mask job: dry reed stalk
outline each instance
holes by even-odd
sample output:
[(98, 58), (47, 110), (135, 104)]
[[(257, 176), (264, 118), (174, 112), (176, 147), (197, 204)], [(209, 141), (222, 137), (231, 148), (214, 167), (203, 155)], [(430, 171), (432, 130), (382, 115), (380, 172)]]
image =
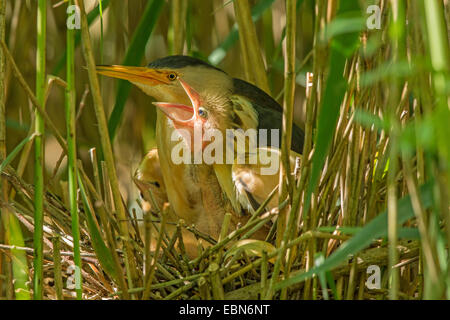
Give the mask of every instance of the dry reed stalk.
[[(4, 53), (0, 51), (0, 164), (6, 159), (7, 152), (6, 147), (6, 111), (5, 107), (6, 97), (6, 63)], [(0, 0), (0, 41), (5, 41), (6, 7), (6, 0)], [(2, 178), (0, 180), (0, 196), (4, 202), (8, 200), (7, 189), (8, 188), (6, 179)], [(6, 224), (0, 228), (0, 237), (5, 243), (9, 242), (5, 228)], [(3, 267), (4, 255), (0, 253), (0, 274), (2, 274)], [(1, 212), (2, 218), (5, 217), (4, 222), (7, 218), (8, 214), (4, 208)], [(0, 277), (0, 288), (3, 288), (3, 279)], [(9, 283), (11, 279), (6, 279)]]
[(252, 19), (251, 12), (248, 0), (235, 0), (234, 5), (235, 11), (240, 32), (240, 42), (242, 47), (242, 51), (244, 59), (244, 64), (246, 72), (247, 78), (250, 82), (254, 83), (263, 90), (269, 94), (270, 94), (270, 90), (264, 63), (259, 46), (256, 31)]
[[(43, 244), (44, 204), (44, 163), (45, 159), (44, 146), (45, 142), (44, 129), (44, 121), (40, 112), (35, 112), (35, 131), (36, 135), (35, 142), (35, 168), (34, 183), (35, 187), (34, 208), (34, 258), (33, 263), (34, 269), (33, 288), (34, 300), (43, 300)], [(39, 0), (37, 14), (37, 40), (36, 63), (36, 98), (39, 105), (45, 107), (46, 54), (46, 20), (47, 2), (43, 0)]]
[(173, 28), (173, 47), (172, 54), (183, 54), (184, 44), (184, 30), (183, 26), (185, 25), (186, 13), (188, 4), (186, 0), (173, 0), (171, 8), (171, 16)]
[(62, 300), (64, 299), (63, 294), (63, 283), (62, 278), (61, 263), (60, 242), (60, 237), (57, 236), (52, 238), (53, 250), (53, 257), (54, 279), (56, 295), (57, 300)]
[[(292, 203), (294, 180), (291, 175), (290, 160), (291, 141), (293, 124), (293, 117), (295, 94), (295, 85), (296, 71), (295, 67), (296, 51), (296, 2), (292, 0), (286, 2), (287, 11), (286, 34), (286, 52), (284, 61), (285, 67), (285, 80), (284, 87), (283, 110), (280, 170), (279, 184), (281, 187), (279, 190), (279, 202), (281, 203), (286, 199), (289, 193), (290, 202)], [(277, 221), (277, 239), (276, 244), (279, 247), (285, 234), (288, 214), (288, 208), (285, 208), (280, 211)], [(293, 217), (292, 222), (295, 221), (296, 212), (290, 212)], [(291, 230), (292, 226), (288, 224), (287, 229)]]

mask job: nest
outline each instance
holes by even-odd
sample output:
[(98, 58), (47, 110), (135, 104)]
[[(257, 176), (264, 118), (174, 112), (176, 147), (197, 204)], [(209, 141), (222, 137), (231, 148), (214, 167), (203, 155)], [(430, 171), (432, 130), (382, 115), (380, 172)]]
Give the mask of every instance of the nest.
[[(276, 248), (274, 235), (275, 223), (266, 241), (252, 240), (250, 236), (261, 228), (270, 224), (277, 211), (266, 212), (260, 208), (247, 223), (227, 234), (229, 214), (225, 217), (223, 231), (218, 242), (181, 221), (173, 226), (176, 231), (169, 234), (166, 230), (170, 223), (166, 221), (168, 205), (164, 206), (161, 212), (145, 213), (143, 221), (137, 218), (136, 210), (128, 210), (128, 239), (119, 236), (119, 220), (112, 209), (114, 204), (102, 201), (94, 186), (82, 172), (89, 191), (84, 190), (79, 202), (80, 219), (81, 287), (82, 297), (89, 300), (129, 298), (146, 299), (250, 299), (271, 298), (298, 299), (305, 298), (305, 284), (309, 287), (316, 278), (290, 286), (285, 290), (273, 290), (278, 282), (286, 278), (307, 271), (311, 263), (309, 247), (312, 239), (332, 254), (349, 236), (318, 231), (307, 231), (294, 238), (284, 246)], [(73, 254), (73, 244), (70, 215), (64, 200), (48, 191), (45, 196), (44, 244), (44, 299), (75, 299), (78, 286)], [(352, 282), (362, 298), (378, 298), (386, 296), (387, 290), (368, 290), (365, 285), (367, 267), (371, 265), (385, 267), (388, 262), (388, 250), (383, 242), (373, 242), (372, 247), (355, 257), (350, 257), (329, 274), (341, 284)], [(30, 233), (34, 233), (32, 204), (34, 193), (34, 187), (24, 182), (10, 166), (1, 174), (7, 178), (17, 193), (16, 200), (1, 205), (14, 215)], [(405, 241), (399, 247), (401, 267), (410, 279), (418, 279), (418, 265), (419, 245), (417, 241)], [(198, 239), (198, 254), (194, 259), (189, 258), (184, 247), (183, 232), (191, 232)], [(8, 253), (11, 249), (26, 251), (30, 265), (33, 257), (33, 249), (28, 247), (19, 248), (2, 245), (0, 249)], [(338, 294), (335, 288), (327, 288), (317, 292), (315, 298), (320, 299)], [(410, 295), (414, 295), (417, 285), (409, 283)], [(144, 201), (139, 203), (145, 212), (151, 207)], [(30, 287), (34, 271), (30, 268)], [(278, 272), (279, 276), (275, 279), (273, 273)]]

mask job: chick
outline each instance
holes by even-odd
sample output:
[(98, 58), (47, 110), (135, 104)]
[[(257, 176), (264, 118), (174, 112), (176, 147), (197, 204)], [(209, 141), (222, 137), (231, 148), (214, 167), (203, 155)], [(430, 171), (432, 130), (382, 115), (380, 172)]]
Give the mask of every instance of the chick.
[[(157, 147), (149, 151), (141, 162), (135, 173), (133, 180), (139, 189), (141, 193), (142, 198), (151, 205), (157, 205), (158, 208), (151, 208), (150, 211), (155, 212), (163, 208), (164, 203), (168, 202), (168, 199), (162, 174), (159, 159)], [(153, 196), (154, 204), (151, 197), (151, 196)]]
[[(168, 204), (168, 198), (161, 170), (157, 147), (149, 151), (141, 162), (134, 175), (133, 179), (140, 191), (144, 201), (145, 211), (146, 211), (154, 216), (153, 220), (158, 220), (161, 218), (156, 214)], [(184, 246), (187, 254), (189, 258), (195, 258), (198, 253), (198, 245), (197, 240), (193, 234), (187, 230), (183, 229), (182, 233)], [(176, 233), (176, 224), (180, 221), (169, 204), (167, 212), (168, 216), (165, 231), (170, 238)], [(156, 229), (152, 227), (151, 234), (152, 234), (151, 245), (151, 250), (155, 250), (158, 233)], [(144, 236), (144, 231), (140, 233)], [(139, 227), (143, 228), (143, 224)], [(178, 241), (175, 245), (178, 246)]]

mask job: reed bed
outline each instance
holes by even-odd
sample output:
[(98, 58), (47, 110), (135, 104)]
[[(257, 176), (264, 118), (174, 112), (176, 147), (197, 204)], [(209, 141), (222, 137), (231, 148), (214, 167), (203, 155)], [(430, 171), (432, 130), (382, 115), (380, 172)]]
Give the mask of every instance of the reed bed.
[[(450, 233), (450, 142), (450, 56), (449, 45), (450, 13), (448, 0), (315, 1), (311, 0), (239, 0), (101, 1), (94, 0), (46, 1), (0, 1), (0, 299), (304, 299), (450, 299), (449, 253)], [(138, 65), (176, 52), (198, 57), (226, 70), (230, 75), (250, 81), (275, 97), (283, 108), (282, 168), (280, 172), (280, 207), (266, 213), (263, 203), (247, 223), (228, 233), (230, 214), (225, 215), (220, 239), (213, 239), (180, 219), (173, 234), (167, 232), (169, 207), (140, 199), (132, 175), (143, 155), (155, 145), (155, 111), (149, 98), (126, 82), (98, 79), (94, 67), (99, 63)], [(287, 158), (293, 121), (305, 129), (305, 141), (302, 160), (292, 169)], [(198, 257), (189, 259), (183, 243), (183, 232), (191, 232), (198, 238)], [(69, 5), (79, 6), (79, 29), (67, 29)], [(266, 241), (252, 241), (252, 234), (275, 220)], [(371, 275), (380, 276), (374, 287)], [(295, 179), (285, 174), (296, 170)]]

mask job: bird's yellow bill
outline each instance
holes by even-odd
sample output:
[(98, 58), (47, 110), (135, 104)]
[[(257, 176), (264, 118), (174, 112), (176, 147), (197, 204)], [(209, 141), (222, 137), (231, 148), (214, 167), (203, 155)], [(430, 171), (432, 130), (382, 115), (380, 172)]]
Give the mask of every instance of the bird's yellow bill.
[(111, 77), (116, 78), (127, 80), (134, 83), (139, 83), (153, 86), (154, 85), (163, 84), (167, 84), (171, 81), (167, 78), (171, 72), (167, 70), (159, 70), (143, 67), (124, 66), (116, 65), (100, 65), (96, 67), (97, 73), (107, 76)]

